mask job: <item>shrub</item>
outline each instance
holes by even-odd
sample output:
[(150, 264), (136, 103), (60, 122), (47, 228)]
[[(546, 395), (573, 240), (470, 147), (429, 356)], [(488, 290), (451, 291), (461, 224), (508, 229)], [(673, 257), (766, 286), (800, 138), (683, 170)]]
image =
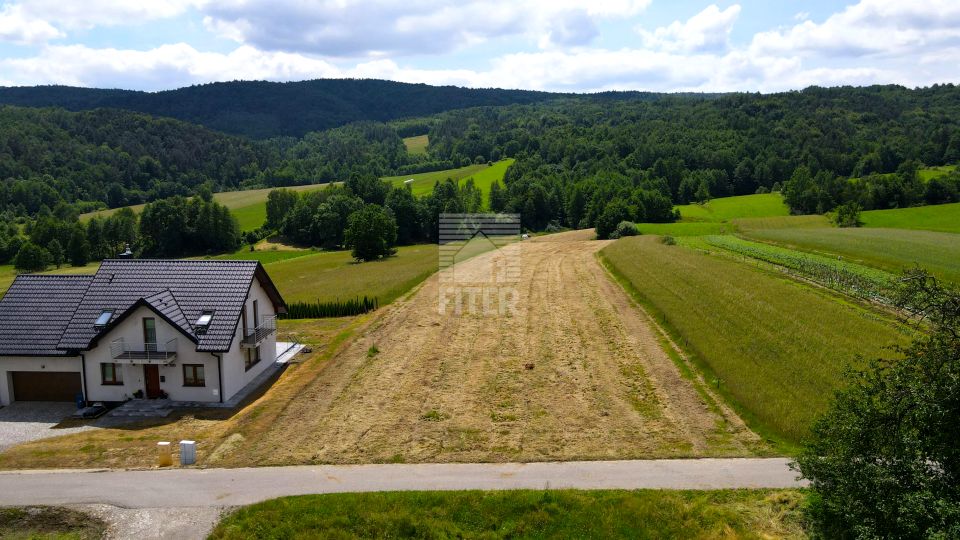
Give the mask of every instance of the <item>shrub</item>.
[(616, 228), (615, 233), (620, 237), (637, 236), (639, 233), (639, 231), (636, 224), (632, 222), (628, 221), (621, 221)]
[(836, 207), (836, 213), (833, 219), (835, 223), (838, 227), (859, 227), (863, 224), (860, 218), (862, 208), (860, 204), (856, 202), (849, 202)]
[(662, 244), (671, 246), (676, 245), (676, 239), (672, 236), (668, 235), (661, 237), (661, 242)]

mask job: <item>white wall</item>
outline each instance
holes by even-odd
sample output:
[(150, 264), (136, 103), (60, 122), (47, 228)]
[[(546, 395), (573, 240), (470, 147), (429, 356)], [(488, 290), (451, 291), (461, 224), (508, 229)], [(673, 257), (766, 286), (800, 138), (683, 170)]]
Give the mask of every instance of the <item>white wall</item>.
[(79, 357), (0, 357), (0, 405), (8, 405), (17, 398), (13, 392), (13, 385), (11, 372), (20, 371), (53, 372), (81, 372), (81, 361)]
[[(198, 353), (194, 342), (147, 307), (141, 307), (126, 318), (123, 322), (101, 338), (94, 349), (86, 353), (86, 365), (88, 401), (122, 401), (132, 398), (136, 390), (145, 390), (144, 365), (126, 363), (121, 366), (123, 385), (102, 385), (101, 363), (117, 363), (111, 357), (110, 342), (122, 337), (128, 345), (139, 348), (143, 347), (143, 318), (155, 318), (158, 345), (163, 347), (168, 340), (177, 338), (177, 357), (171, 366), (159, 366), (160, 386), (174, 401), (191, 401), (216, 402), (220, 400), (217, 375), (218, 365), (217, 359), (209, 353)], [(183, 364), (204, 364), (205, 387), (183, 387)]]
[[(227, 400), (244, 387), (265, 370), (273, 365), (276, 359), (276, 337), (275, 333), (266, 338), (261, 345), (261, 361), (248, 371), (245, 368), (247, 350), (240, 347), (243, 331), (243, 324), (241, 320), (229, 352), (223, 354), (224, 386), (224, 399)], [(251, 330), (259, 323), (253, 322), (253, 300), (258, 300), (259, 317), (267, 315), (276, 316), (272, 302), (258, 280), (254, 278), (246, 303), (249, 324)]]

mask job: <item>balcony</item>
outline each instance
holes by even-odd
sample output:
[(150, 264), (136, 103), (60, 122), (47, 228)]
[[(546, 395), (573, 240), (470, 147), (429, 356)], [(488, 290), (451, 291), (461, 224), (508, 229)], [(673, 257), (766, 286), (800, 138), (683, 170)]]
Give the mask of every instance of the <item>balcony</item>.
[(164, 365), (173, 363), (177, 356), (177, 339), (175, 338), (161, 344), (156, 343), (132, 344), (125, 342), (124, 338), (119, 338), (112, 341), (110, 345), (111, 357), (119, 363), (140, 364), (157, 364)]
[(276, 333), (276, 316), (271, 315), (261, 317), (258, 326), (252, 331), (245, 329), (246, 333), (241, 341), (241, 348), (245, 348), (249, 349), (258, 347), (268, 337)]

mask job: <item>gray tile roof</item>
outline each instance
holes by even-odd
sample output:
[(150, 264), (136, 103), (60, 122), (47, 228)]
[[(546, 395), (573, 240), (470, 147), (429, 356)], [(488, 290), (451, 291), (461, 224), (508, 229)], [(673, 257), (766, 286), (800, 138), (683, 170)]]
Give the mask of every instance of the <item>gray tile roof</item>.
[[(254, 279), (258, 279), (281, 313), (285, 308), (283, 300), (258, 261), (200, 260), (129, 260), (104, 260), (95, 276), (20, 276), (0, 303), (0, 355), (31, 355), (64, 354), (91, 349), (99, 338), (139, 306), (148, 306), (194, 341), (201, 352), (224, 352), (230, 349), (241, 315), (243, 304)], [(215, 313), (206, 333), (197, 334), (192, 325), (202, 313), (209, 310)], [(106, 328), (95, 328), (94, 323), (103, 311), (113, 311), (113, 316)]]
[(7, 292), (0, 301), (0, 355), (64, 356), (68, 351), (58, 350), (58, 344), (85, 292), (93, 280), (93, 276), (75, 275), (22, 275), (17, 277)]

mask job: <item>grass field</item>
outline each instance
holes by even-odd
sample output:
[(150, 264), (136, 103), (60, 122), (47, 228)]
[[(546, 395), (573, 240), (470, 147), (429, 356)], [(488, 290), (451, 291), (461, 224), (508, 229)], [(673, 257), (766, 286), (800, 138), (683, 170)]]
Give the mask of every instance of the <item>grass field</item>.
[(795, 249), (841, 256), (858, 263), (895, 273), (918, 264), (938, 277), (960, 284), (960, 235), (948, 233), (914, 230), (877, 228), (791, 228), (744, 231), (748, 237), (767, 242), (772, 242)]
[[(242, 231), (252, 230), (260, 227), (266, 221), (266, 200), (269, 193), (273, 188), (214, 193), (214, 199), (229, 208), (237, 219)], [(80, 215), (81, 222), (85, 222), (93, 217), (105, 217), (114, 214), (118, 209), (109, 209)], [(311, 191), (324, 188), (328, 184), (316, 184), (312, 185), (292, 186), (287, 188), (298, 192)], [(142, 211), (144, 204), (129, 206), (137, 213)]]
[(657, 538), (805, 538), (801, 517), (802, 492), (789, 490), (667, 491), (520, 491), (402, 492), (359, 494), (334, 494), (281, 498), (246, 507), (226, 516), (210, 536), (215, 539), (318, 537), (328, 538), (481, 538), (485, 539), (608, 538), (640, 539)]
[(450, 178), (461, 183), (472, 177), (476, 185), (482, 192), (484, 204), (488, 204), (490, 186), (496, 180), (502, 180), (507, 168), (515, 161), (511, 158), (496, 162), (489, 166), (485, 164), (471, 165), (456, 169), (390, 177), (386, 177), (383, 179), (390, 182), (395, 186), (403, 186), (408, 179), (414, 179), (411, 183), (413, 194), (418, 197), (427, 195), (431, 193), (435, 182)]
[(789, 211), (780, 193), (771, 193), (720, 198), (710, 200), (704, 204), (690, 204), (677, 207), (681, 215), (681, 221), (725, 222), (738, 218), (785, 216), (789, 215)]
[[(433, 273), (438, 270), (438, 246), (430, 244), (399, 247), (397, 255), (385, 260), (361, 263), (355, 263), (349, 251), (323, 252), (268, 262), (264, 266), (286, 301), (329, 301), (339, 299), (351, 299), (360, 296), (377, 297), (381, 305), (387, 304)], [(274, 256), (279, 252), (260, 252)]]
[(960, 203), (924, 206), (900, 209), (866, 211), (860, 215), (865, 227), (925, 230), (939, 232), (960, 233)]
[(735, 404), (748, 422), (760, 433), (788, 443), (798, 443), (807, 433), (812, 420), (825, 408), (846, 367), (860, 354), (871, 357), (889, 353), (884, 346), (904, 341), (905, 335), (893, 324), (827, 293), (729, 259), (704, 254), (679, 246), (665, 246), (654, 237), (634, 237), (617, 241), (602, 251), (616, 275), (674, 332), (677, 340)]
[(427, 147), (429, 143), (428, 135), (417, 136), (404, 138), (403, 141), (408, 153), (415, 155), (422, 155), (427, 153)]
[(939, 166), (935, 167), (921, 168), (918, 172), (920, 179), (925, 182), (938, 177), (944, 176), (957, 169), (957, 165), (947, 165), (945, 166)]
[(711, 235), (724, 234), (730, 232), (732, 227), (727, 224), (715, 222), (677, 222), (675, 223), (638, 223), (637, 226), (639, 233), (647, 235), (668, 235), (678, 237)]

